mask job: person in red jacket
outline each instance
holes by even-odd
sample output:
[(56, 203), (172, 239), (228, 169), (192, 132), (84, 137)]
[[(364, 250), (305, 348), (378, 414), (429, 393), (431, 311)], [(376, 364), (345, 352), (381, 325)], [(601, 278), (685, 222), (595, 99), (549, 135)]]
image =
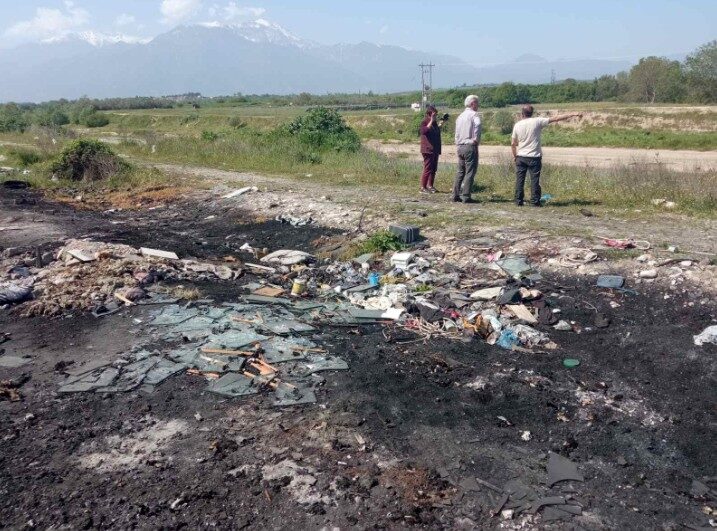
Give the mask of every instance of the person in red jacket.
[(437, 170), (439, 157), (441, 153), (441, 130), (444, 120), (437, 120), (437, 110), (433, 105), (429, 105), (426, 110), (426, 115), (420, 126), (420, 147), (423, 158), (423, 170), (421, 178), (421, 184), (420, 193), (424, 194), (435, 193), (434, 182)]

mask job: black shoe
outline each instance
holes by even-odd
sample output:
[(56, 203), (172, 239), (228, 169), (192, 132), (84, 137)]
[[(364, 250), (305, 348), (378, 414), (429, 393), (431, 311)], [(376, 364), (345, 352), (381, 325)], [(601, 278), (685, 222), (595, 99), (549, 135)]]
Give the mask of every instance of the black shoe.
[(515, 206), (521, 207), (524, 206), (524, 203), (522, 202), (517, 202), (516, 201)]
[(544, 206), (540, 203), (531, 203), (531, 206), (534, 207), (541, 207)]
[(452, 202), (460, 202), (460, 198), (456, 197), (452, 197)]
[(465, 204), (470, 204), (477, 203), (479, 202), (471, 198), (466, 198), (468, 199), (462, 199), (461, 201)]

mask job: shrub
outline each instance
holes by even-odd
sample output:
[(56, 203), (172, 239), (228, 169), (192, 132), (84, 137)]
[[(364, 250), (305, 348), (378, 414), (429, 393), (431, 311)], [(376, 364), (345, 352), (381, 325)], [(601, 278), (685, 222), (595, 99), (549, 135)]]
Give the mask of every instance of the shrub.
[(69, 117), (59, 109), (55, 108), (48, 108), (40, 107), (35, 113), (33, 121), (36, 125), (49, 127), (66, 125), (70, 123)]
[(359, 136), (353, 129), (346, 124), (338, 112), (321, 107), (308, 110), (304, 115), (298, 117), (286, 127), (288, 133), (295, 136), (304, 144), (317, 149), (332, 149), (339, 151), (355, 152), (359, 150), (361, 145)]
[(506, 135), (511, 133), (515, 123), (515, 119), (513, 113), (508, 110), (498, 110), (494, 115), (492, 119), (493, 124), (495, 128), (502, 134)]
[(237, 116), (233, 116), (228, 119), (228, 125), (233, 128), (238, 129), (246, 127), (247, 123), (243, 121)]
[(104, 127), (104, 126), (108, 125), (110, 121), (105, 114), (95, 112), (91, 114), (84, 119), (84, 123), (87, 127), (92, 128)]
[(202, 131), (201, 136), (202, 140), (209, 142), (212, 142), (216, 141), (219, 137), (219, 135), (212, 131), (203, 130), (205, 131)]
[(357, 250), (357, 254), (374, 253), (383, 253), (389, 251), (398, 251), (404, 248), (404, 244), (402, 243), (397, 235), (387, 230), (381, 230), (374, 233), (367, 239), (360, 244)]
[(19, 165), (23, 166), (27, 166), (41, 162), (43, 158), (40, 153), (34, 150), (22, 148), (13, 148), (8, 150), (8, 154), (18, 160)]
[(107, 179), (113, 175), (129, 170), (129, 165), (123, 161), (105, 144), (96, 140), (76, 140), (71, 143), (63, 150), (58, 159), (52, 165), (51, 170), (60, 178), (78, 181), (83, 180), (91, 181)]

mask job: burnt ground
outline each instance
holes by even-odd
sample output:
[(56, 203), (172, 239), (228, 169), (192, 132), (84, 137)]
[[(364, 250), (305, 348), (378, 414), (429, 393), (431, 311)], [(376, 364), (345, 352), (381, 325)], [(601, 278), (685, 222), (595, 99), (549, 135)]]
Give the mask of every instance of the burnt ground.
[[(476, 340), (468, 342), (433, 339), (423, 342), (401, 329), (322, 327), (315, 340), (349, 361), (349, 371), (328, 373), (317, 405), (275, 409), (266, 396), (228, 401), (206, 393), (203, 378), (177, 374), (151, 393), (57, 395), (62, 376), (57, 362), (80, 363), (125, 352), (143, 333), (147, 309), (134, 307), (100, 320), (83, 314), (60, 319), (19, 319), (9, 312), (0, 313), (0, 331), (12, 334), (1, 347), (13, 355), (30, 354), (32, 363), (19, 369), (0, 368), (0, 381), (27, 373), (31, 379), (20, 388), (22, 402), (0, 401), (0, 527), (131, 528), (403, 528), (413, 526), (432, 528), (678, 529), (706, 524), (716, 500), (692, 492), (692, 480), (715, 480), (715, 346), (695, 347), (692, 337), (715, 319), (715, 301), (696, 300), (687, 293), (666, 298), (658, 285), (642, 287), (637, 295), (615, 295), (593, 287), (590, 277), (549, 276), (538, 285), (564, 317), (583, 325), (582, 333), (545, 330), (561, 347), (554, 351), (526, 353), (507, 351)], [(2, 196), (2, 217), (28, 215), (60, 229), (37, 235), (36, 243), (63, 235), (176, 250), (179, 254), (208, 258), (232, 254), (245, 240), (271, 248), (288, 247), (313, 251), (311, 242), (329, 230), (242, 219), (241, 212), (189, 201), (164, 209), (109, 213), (81, 212), (20, 192)], [(501, 486), (513, 479), (540, 492), (570, 494), (584, 507), (583, 516), (548, 524), (539, 513), (508, 520), (492, 515), (499, 495), (473, 478)], [(560, 452), (578, 464), (586, 479), (547, 489), (545, 467), (547, 451)], [(231, 300), (251, 275), (234, 282), (200, 286), (216, 299)], [(597, 310), (611, 316), (610, 327), (599, 329), (592, 325)], [(4, 248), (27, 242), (10, 232), (0, 235)], [(566, 357), (581, 359), (580, 367), (568, 369), (561, 362)]]

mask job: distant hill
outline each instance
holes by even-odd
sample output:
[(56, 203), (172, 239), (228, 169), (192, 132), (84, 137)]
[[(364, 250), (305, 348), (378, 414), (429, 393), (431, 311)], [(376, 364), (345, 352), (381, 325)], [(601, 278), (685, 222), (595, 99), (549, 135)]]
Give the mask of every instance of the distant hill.
[(588, 79), (629, 68), (630, 62), (583, 60), (552, 62), (528, 53), (512, 63), (477, 68), (456, 57), (366, 42), (325, 46), (294, 36), (276, 24), (261, 19), (251, 23), (239, 25), (209, 24), (177, 27), (148, 41), (88, 32), (44, 43), (26, 45), (0, 52), (0, 101), (44, 101), (58, 98), (145, 96), (198, 92), (210, 96), (240, 93), (251, 94), (283, 94), (305, 92), (320, 94), (340, 92), (396, 92), (420, 88), (419, 62), (435, 62), (434, 85), (439, 88), (463, 85), (499, 83), (505, 81), (536, 83), (549, 81), (553, 70), (559, 79), (569, 78)]

